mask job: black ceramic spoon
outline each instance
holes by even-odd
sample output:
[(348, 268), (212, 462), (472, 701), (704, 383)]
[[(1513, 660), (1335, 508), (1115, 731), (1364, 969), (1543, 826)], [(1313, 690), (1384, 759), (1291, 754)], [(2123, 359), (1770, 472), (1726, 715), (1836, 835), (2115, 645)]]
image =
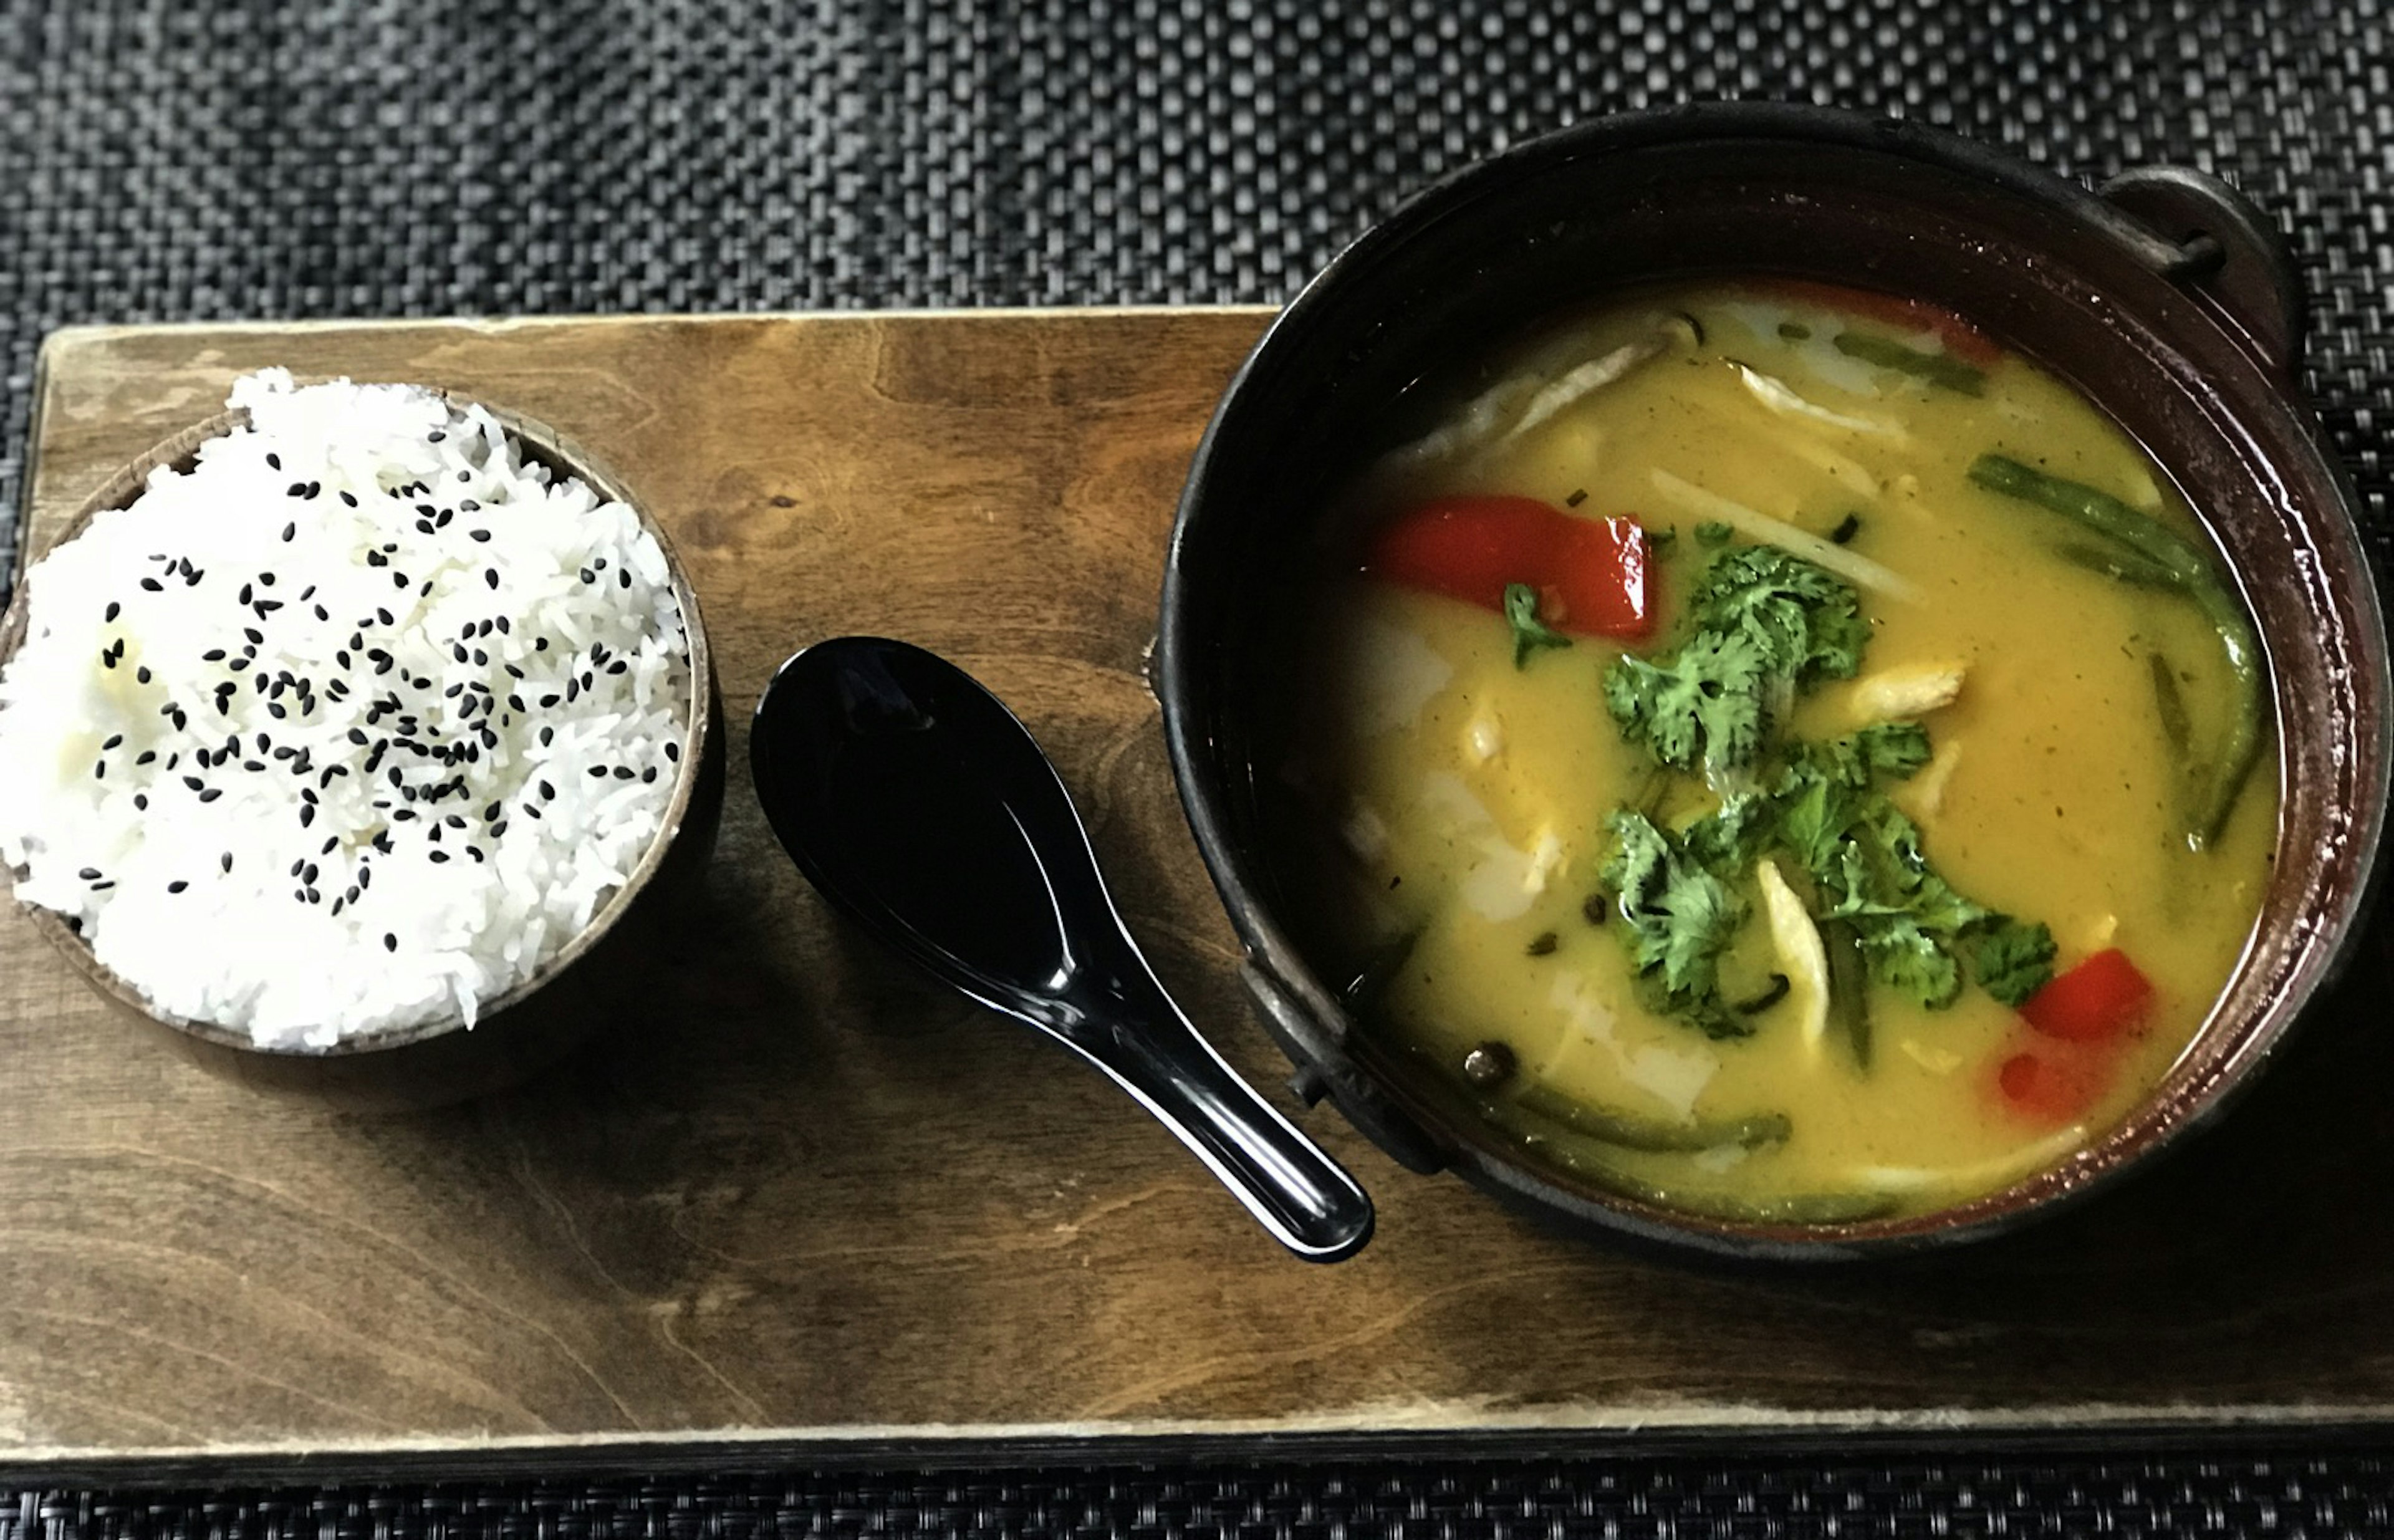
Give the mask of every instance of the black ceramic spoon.
[(946, 660), (901, 641), (851, 636), (812, 645), (784, 662), (759, 702), (752, 739), (752, 773), (769, 821), (800, 869), (837, 908), (973, 999), (1045, 1030), (1104, 1071), (1177, 1135), (1280, 1241), (1307, 1260), (1337, 1261), (1362, 1247), (1373, 1229), (1372, 1203), (1352, 1178), (1233, 1073), (1170, 1001), (1121, 922), (1066, 789), (1027, 730), (995, 697)]

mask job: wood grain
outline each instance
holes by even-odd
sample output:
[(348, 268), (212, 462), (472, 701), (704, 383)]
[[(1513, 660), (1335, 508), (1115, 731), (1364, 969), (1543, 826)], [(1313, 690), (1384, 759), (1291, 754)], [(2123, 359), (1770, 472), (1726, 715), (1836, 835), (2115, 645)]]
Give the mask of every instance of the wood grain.
[[(2221, 1129), (2151, 1174), (2006, 1243), (1870, 1270), (1740, 1271), (1634, 1256), (1546, 1235), (1451, 1180), (1403, 1173), (1324, 1112), (1307, 1121), (1379, 1201), (1380, 1235), (1356, 1262), (1322, 1270), (1288, 1260), (1157, 1126), (1043, 1039), (939, 993), (830, 917), (775, 847), (737, 774), (705, 903), (648, 980), (643, 1020), (520, 1092), (444, 1112), (377, 1120), (266, 1100), (207, 1078), (106, 1014), (14, 911), (0, 929), (0, 1468), (60, 1470), (106, 1460), (469, 1458), (643, 1441), (701, 1452), (772, 1439), (817, 1455), (869, 1441), (928, 1456), (985, 1439), (1538, 1430), (1571, 1435), (2394, 1420), (2394, 1135), (2381, 1111), (2394, 1051), (2365, 1004), (2391, 959), (2380, 928), (2345, 988)], [(1177, 483), (1215, 397), (1265, 321), (1260, 310), (110, 329), (59, 334), (46, 349), (29, 528), (36, 550), (86, 492), (147, 444), (212, 411), (243, 368), (434, 382), (553, 423), (640, 488), (686, 554), (717, 643), (734, 768), (745, 765), (744, 716), (775, 663), (806, 640), (859, 629), (910, 638), (956, 657), (1021, 712), (1081, 799), (1129, 921), (1195, 1020), (1260, 1084), (1287, 1073), (1239, 1000), (1228, 930), (1180, 817), (1141, 666)]]

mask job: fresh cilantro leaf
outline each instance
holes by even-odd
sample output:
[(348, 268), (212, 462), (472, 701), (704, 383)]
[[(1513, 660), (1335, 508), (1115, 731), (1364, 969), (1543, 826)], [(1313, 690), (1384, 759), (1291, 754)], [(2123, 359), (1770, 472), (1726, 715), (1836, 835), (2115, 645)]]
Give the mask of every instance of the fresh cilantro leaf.
[(1697, 625), (1689, 639), (1676, 653), (1652, 661), (1624, 655), (1607, 672), (1605, 693), (1608, 707), (1629, 742), (1645, 744), (1660, 762), (1683, 770), (1702, 770), (1716, 782), (1749, 770), (1763, 755), (1774, 720), (1788, 709), (1796, 694), (1816, 678), (1854, 673), (1866, 635), (1852, 589), (1822, 570), (1772, 547), (1755, 546), (1726, 553), (1715, 559), (1700, 583), (1690, 610)]
[(1724, 554), (1711, 564), (1693, 597), (1691, 607), (1699, 631), (1739, 636), (1757, 649), (1762, 669), (1790, 678), (1799, 689), (1822, 678), (1849, 678), (1857, 671), (1868, 633), (1853, 589), (1828, 572), (1776, 547), (1757, 545)]
[(1686, 826), (1679, 834), (1679, 845), (1689, 858), (1723, 880), (1732, 880), (1747, 872), (1769, 844), (1774, 831), (1775, 809), (1771, 797), (1758, 793), (1738, 793), (1727, 797), (1718, 808)]
[(1539, 649), (1571, 647), (1571, 638), (1554, 630), (1538, 618), (1539, 599), (1535, 587), (1524, 583), (1507, 584), (1504, 591), (1504, 614), (1512, 631), (1516, 669), (1525, 668), (1529, 654)]
[(1745, 900), (1644, 815), (1626, 809), (1615, 812), (1608, 823), (1616, 846), (1599, 878), (1615, 894), (1635, 967), (1663, 1009), (1686, 1017), (1713, 1035), (1737, 1035), (1752, 1029), (1723, 1006), (1719, 994), (1717, 962), (1748, 915)]
[(1683, 770), (1733, 770), (1750, 765), (1760, 753), (1767, 729), (1764, 698), (1769, 683), (1754, 651), (1735, 638), (1701, 634), (1666, 664), (1657, 665), (1625, 653), (1608, 670), (1603, 688), (1608, 706), (1628, 741), (1644, 742), (1661, 763)]
[(1969, 962), (1981, 987), (2003, 1004), (2017, 1008), (2052, 980), (2056, 945), (2045, 923), (2025, 924), (2008, 915), (1995, 915), (1992, 926), (1977, 938)]

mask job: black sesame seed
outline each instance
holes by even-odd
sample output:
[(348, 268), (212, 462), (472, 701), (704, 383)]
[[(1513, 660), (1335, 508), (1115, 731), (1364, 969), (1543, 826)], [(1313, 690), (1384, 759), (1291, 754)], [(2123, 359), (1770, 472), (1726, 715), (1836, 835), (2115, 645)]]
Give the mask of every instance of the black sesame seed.
[(486, 586), (494, 590), (498, 587), (500, 583), (499, 576), (494, 568), (487, 568), (485, 573)]
[(395, 588), (403, 590), (407, 587), (410, 580), (407, 575), (402, 573), (394, 572), (393, 576)]
[(124, 741), (122, 732), (112, 735), (104, 741), (101, 746), (103, 751), (114, 749), (121, 745)]
[(255, 646), (261, 646), (263, 642), (263, 635), (261, 631), (251, 627), (244, 627), (243, 633), (245, 638)]
[(102, 891), (112, 889), (116, 883), (112, 879), (110, 880), (92, 883), (90, 887), (90, 891)]
[(437, 516), (434, 520), (435, 530), (446, 528), (454, 517), (454, 510), (444, 508)]
[(630, 780), (634, 778), (636, 773), (630, 767), (618, 765), (614, 768), (612, 772), (615, 778), (622, 780)]
[(222, 795), (220, 789), (211, 787), (199, 793), (198, 800), (204, 804), (210, 803), (217, 799)]
[(313, 612), (317, 619), (321, 622), (329, 622), (330, 617), (327, 608), (321, 603), (317, 603), (313, 608)]
[(591, 568), (585, 566), (580, 569), (579, 573), (580, 581), (586, 585), (595, 581), (595, 574)]
[(296, 535), (296, 522), (287, 522), (282, 533), (282, 540), (286, 543), (293, 541)]
[(278, 470), (282, 468), (282, 463), (278, 454), (270, 451), (265, 456), (266, 462), (270, 468)]
[(263, 771), (267, 768), (266, 764), (255, 759), (243, 760), (243, 767), (246, 771), (255, 772)]
[(154, 578), (145, 577), (140, 580), (139, 586), (146, 591), (156, 593), (163, 592), (163, 584)]
[(383, 939), (387, 951), (395, 953), (399, 944), (395, 934), (387, 932)]
[(86, 866), (79, 870), (77, 875), (80, 880), (89, 882), (98, 880), (102, 875), (99, 868)]
[(207, 651), (202, 654), (202, 660), (205, 662), (218, 662), (223, 660), (227, 655), (226, 650), (218, 648)]
[(640, 778), (644, 783), (653, 783), (657, 778), (658, 774), (657, 767), (650, 766), (642, 770)]
[(220, 870), (228, 875), (230, 871), (233, 863), (233, 853), (227, 849), (220, 857)]
[(436, 863), (446, 863), (450, 858), (446, 852), (437, 849), (428, 852), (429, 860)]
[(668, 760), (678, 762), (680, 756), (680, 747), (677, 742), (668, 740), (664, 746), (664, 752)]
[(270, 702), (268, 707), (270, 714), (277, 719), (286, 719), (288, 715), (284, 707), (279, 703)]
[(189, 885), (187, 881), (181, 880), (176, 880), (166, 884), (166, 891), (170, 894), (178, 894), (186, 890)]
[(294, 497), (303, 497), (309, 494), (309, 482), (295, 481), (286, 487), (286, 495)]
[(115, 621), (121, 611), (121, 605), (116, 601), (111, 601), (105, 608), (103, 618), (104, 623)]
[(145, 766), (154, 761), (157, 757), (154, 750), (144, 750), (136, 759), (137, 766)]
[(146, 810), (150, 802), (146, 794), (137, 793), (132, 799), (137, 810)]
[(542, 652), (547, 651), (549, 647), (549, 642), (546, 637), (535, 638), (535, 651)]
[(201, 778), (191, 775), (186, 775), (181, 778), (188, 789), (196, 792), (204, 789), (204, 783)]
[(607, 766), (591, 766), (587, 772), (593, 779), (604, 779), (608, 773)]
[(628, 569), (619, 569), (619, 587), (627, 590), (632, 586), (632, 578)]
[(427, 442), (438, 443), (444, 441), (446, 435), (444, 429), (432, 429), (427, 436)]
[(342, 501), (347, 507), (353, 508), (359, 507), (358, 502), (354, 495), (345, 491), (338, 494)]
[(140, 684), (146, 685), (151, 682), (153, 677), (151, 669), (145, 665), (137, 668), (137, 681)]

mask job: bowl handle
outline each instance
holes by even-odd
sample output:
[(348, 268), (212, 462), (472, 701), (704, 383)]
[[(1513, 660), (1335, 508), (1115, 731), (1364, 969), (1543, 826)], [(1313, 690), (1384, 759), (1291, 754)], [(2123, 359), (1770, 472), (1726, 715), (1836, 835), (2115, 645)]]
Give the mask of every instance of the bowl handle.
[(2306, 296), (2300, 273), (2287, 244), (2269, 216), (2224, 179), (2187, 166), (2159, 165), (2129, 170), (2101, 184), (2099, 195), (2162, 238), (2151, 259), (2164, 277), (2204, 298), (2232, 326), (2248, 353), (2274, 374), (2292, 381), (2300, 366), (2307, 315)]
[(1427, 1175), (1448, 1166), (1452, 1156), (1413, 1119), (1392, 1106), (1360, 1074), (1343, 1046), (1344, 1033), (1304, 1004), (1301, 994), (1279, 979), (1251, 953), (1240, 965), (1239, 976), (1264, 1026), (1298, 1069), (1289, 1083), (1291, 1091), (1309, 1107), (1328, 1096), (1348, 1122), (1402, 1166)]

